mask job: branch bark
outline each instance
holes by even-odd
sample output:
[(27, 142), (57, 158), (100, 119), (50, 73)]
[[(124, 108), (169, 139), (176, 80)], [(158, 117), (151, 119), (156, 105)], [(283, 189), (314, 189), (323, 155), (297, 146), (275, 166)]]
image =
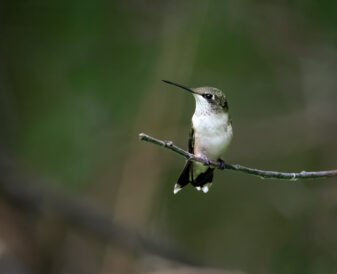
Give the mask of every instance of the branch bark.
[[(305, 179), (324, 178), (328, 177), (337, 176), (337, 170), (317, 171), (286, 172), (271, 171), (261, 170), (253, 168), (246, 167), (238, 164), (233, 164), (225, 163), (224, 169), (234, 170), (237, 171), (257, 176), (261, 178), (281, 179), (295, 181), (299, 179)], [(205, 159), (197, 157), (194, 154), (190, 153), (175, 145), (174, 145), (172, 141), (165, 141), (157, 139), (148, 135), (144, 133), (139, 133), (139, 139), (143, 141), (149, 142), (169, 149), (183, 156), (188, 160), (196, 161), (216, 168), (221, 169), (220, 162), (210, 160), (208, 163)]]

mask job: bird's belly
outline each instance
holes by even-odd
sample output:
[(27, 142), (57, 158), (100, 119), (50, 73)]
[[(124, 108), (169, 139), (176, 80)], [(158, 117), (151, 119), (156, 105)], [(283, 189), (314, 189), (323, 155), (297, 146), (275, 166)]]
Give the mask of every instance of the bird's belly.
[(197, 122), (193, 121), (195, 140), (194, 153), (200, 157), (205, 156), (212, 160), (217, 160), (220, 156), (226, 149), (230, 143), (232, 136), (232, 128), (228, 120), (224, 121), (216, 120), (212, 119), (211, 121), (199, 121)]
[(224, 151), (225, 151), (229, 144), (231, 140), (232, 135), (229, 133), (224, 131), (224, 132), (210, 136), (211, 135), (198, 135), (198, 134), (195, 136), (196, 140), (194, 141), (196, 141), (195, 145), (196, 149), (195, 153), (199, 156), (203, 155), (208, 157), (208, 158), (213, 160), (217, 160)]

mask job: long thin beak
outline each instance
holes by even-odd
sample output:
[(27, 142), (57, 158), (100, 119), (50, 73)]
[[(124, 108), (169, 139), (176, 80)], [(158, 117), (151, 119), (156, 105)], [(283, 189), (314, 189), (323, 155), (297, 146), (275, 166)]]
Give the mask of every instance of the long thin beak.
[(161, 80), (164, 82), (168, 84), (174, 85), (181, 88), (186, 90), (192, 93), (195, 93), (193, 90), (183, 85), (175, 83), (170, 81), (165, 80)]

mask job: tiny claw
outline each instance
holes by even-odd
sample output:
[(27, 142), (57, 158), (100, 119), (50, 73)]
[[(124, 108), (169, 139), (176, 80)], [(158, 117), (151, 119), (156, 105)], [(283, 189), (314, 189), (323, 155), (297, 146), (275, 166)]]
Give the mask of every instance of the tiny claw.
[(225, 163), (222, 159), (218, 159), (219, 164), (220, 162), (219, 169), (224, 170), (226, 168), (226, 164)]

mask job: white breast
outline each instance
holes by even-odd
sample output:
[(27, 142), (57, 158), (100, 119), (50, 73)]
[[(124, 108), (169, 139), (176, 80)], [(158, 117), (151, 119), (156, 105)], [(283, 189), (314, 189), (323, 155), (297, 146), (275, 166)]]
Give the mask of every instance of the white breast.
[(192, 118), (192, 122), (194, 130), (195, 144), (195, 154), (200, 157), (201, 156), (205, 156), (213, 160), (217, 160), (220, 156), (227, 148), (232, 138), (232, 128), (227, 113), (212, 113), (205, 115), (200, 115), (194, 114)]

